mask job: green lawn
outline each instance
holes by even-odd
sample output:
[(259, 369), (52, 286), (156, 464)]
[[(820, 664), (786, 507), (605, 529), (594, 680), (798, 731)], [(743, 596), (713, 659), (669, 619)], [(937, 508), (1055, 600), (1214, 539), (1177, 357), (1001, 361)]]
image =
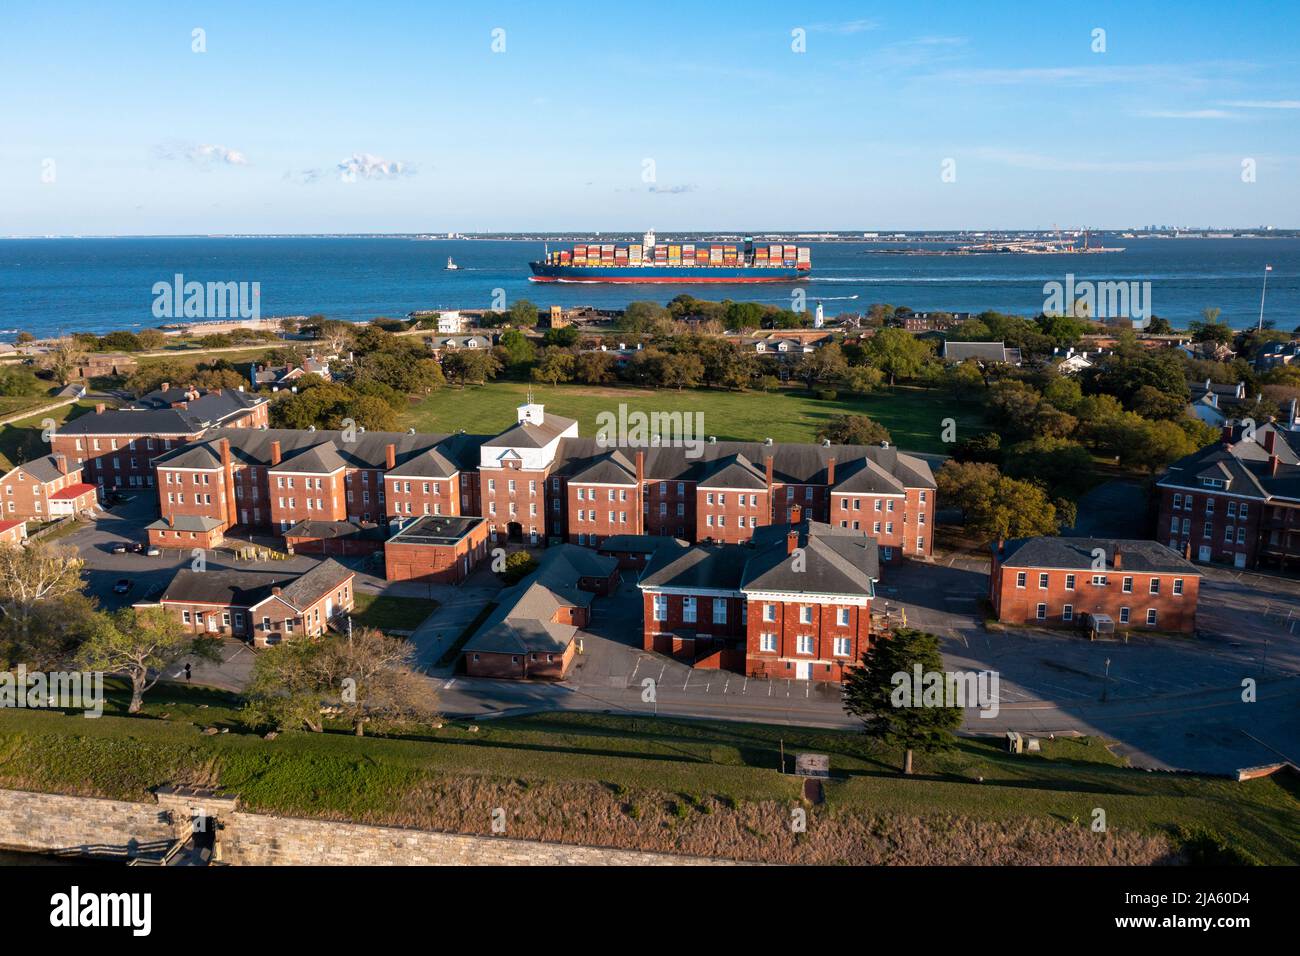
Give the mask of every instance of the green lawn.
[(42, 423), (45, 419), (52, 419), (58, 425), (92, 411), (96, 403), (87, 399), (31, 418), (25, 419), (0, 427), (0, 466), (7, 471), (20, 461), (27, 461), (48, 452), (49, 446), (41, 437)]
[[(118, 696), (101, 719), (19, 710), (0, 711), (0, 786), (87, 793), (141, 801), (158, 784), (181, 781), (221, 786), (240, 795), (245, 807), (258, 811), (448, 826), (477, 826), (454, 801), (484, 798), (488, 791), (576, 801), (541, 813), (586, 815), (581, 796), (604, 800), (613, 794), (635, 820), (644, 808), (689, 806), (704, 814), (743, 813), (790, 805), (798, 799), (799, 779), (776, 773), (782, 751), (828, 753), (836, 779), (826, 787), (825, 819), (843, 827), (870, 818), (878, 827), (922, 819), (932, 841), (963, 821), (1012, 833), (1026, 823), (1078, 834), (1087, 830), (1095, 808), (1104, 808), (1111, 831), (1169, 837), (1180, 826), (1214, 832), (1235, 848), (1265, 863), (1300, 863), (1300, 796), (1295, 781), (1282, 775), (1243, 783), (1195, 775), (1155, 774), (1128, 769), (1096, 739), (1044, 741), (1043, 755), (1008, 756), (994, 741), (962, 740), (955, 752), (919, 757), (914, 778), (898, 775), (898, 753), (875, 751), (860, 734), (760, 725), (587, 714), (550, 714), (485, 722), (476, 728), (452, 722), (409, 738), (358, 739), (343, 731), (323, 734), (285, 733), (269, 741), (239, 725), (236, 698), (208, 691), (164, 685), (146, 698), (146, 717), (126, 718)], [(230, 733), (203, 736), (206, 726), (227, 727)]]
[[(821, 401), (800, 389), (771, 392), (682, 391), (570, 385), (552, 386), (532, 385), (535, 398), (557, 415), (578, 419), (581, 435), (595, 436), (597, 415), (603, 411), (617, 414), (619, 403), (626, 403), (629, 411), (703, 413), (703, 433), (724, 440), (760, 441), (769, 437), (778, 442), (814, 442), (818, 429), (836, 414), (866, 414), (888, 428), (895, 444), (907, 451), (942, 453), (950, 449), (941, 439), (945, 417), (956, 420), (958, 442), (986, 429), (979, 408), (939, 390), (900, 387), (865, 396), (844, 395), (833, 401)], [(445, 388), (413, 404), (402, 416), (402, 426), (430, 432), (451, 432), (462, 428), (471, 433), (493, 434), (512, 424), (530, 386), (526, 383), (502, 381), (465, 389)]]
[(385, 631), (393, 630), (412, 631), (438, 607), (438, 602), (427, 599), (356, 593), (354, 600), (355, 607), (353, 617), (356, 624)]

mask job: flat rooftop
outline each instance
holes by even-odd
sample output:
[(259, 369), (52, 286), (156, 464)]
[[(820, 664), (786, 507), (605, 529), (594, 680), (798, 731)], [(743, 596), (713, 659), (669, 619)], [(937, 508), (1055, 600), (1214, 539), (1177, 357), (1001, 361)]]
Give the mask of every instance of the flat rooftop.
[(430, 515), (421, 517), (404, 527), (395, 535), (388, 539), (389, 543), (424, 545), (448, 545), (456, 543), (484, 522), (484, 518), (467, 516), (438, 516)]

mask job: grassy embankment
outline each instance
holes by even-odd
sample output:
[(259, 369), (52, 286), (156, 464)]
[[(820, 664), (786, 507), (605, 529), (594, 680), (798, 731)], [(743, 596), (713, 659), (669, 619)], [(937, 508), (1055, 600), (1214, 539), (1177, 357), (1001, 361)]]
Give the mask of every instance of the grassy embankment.
[[(994, 742), (963, 740), (952, 753), (920, 757), (914, 778), (898, 776), (898, 753), (875, 751), (860, 734), (784, 727), (600, 715), (552, 714), (487, 722), (475, 729), (452, 723), (403, 739), (356, 739), (344, 731), (315, 735), (291, 732), (268, 741), (239, 725), (236, 698), (207, 691), (163, 686), (148, 699), (146, 717), (126, 718), (117, 696), (103, 718), (12, 710), (0, 712), (0, 786), (146, 800), (151, 788), (170, 781), (217, 785), (239, 794), (244, 807), (257, 811), (471, 832), (489, 832), (492, 808), (507, 808), (510, 836), (742, 857), (773, 862), (1146, 863), (1174, 859), (1189, 829), (1216, 838), (1250, 859), (1268, 863), (1300, 863), (1300, 789), (1282, 776), (1240, 784), (1219, 778), (1130, 771), (1096, 739), (1044, 741), (1044, 755), (1010, 756)], [(802, 804), (800, 779), (776, 771), (782, 746), (787, 759), (805, 750), (829, 754), (834, 774), (821, 805)], [(794, 834), (789, 823), (796, 807), (807, 812), (807, 832)], [(1091, 831), (1095, 807), (1106, 812), (1107, 832)], [(202, 727), (229, 727), (230, 733), (204, 736)]]
[[(534, 397), (553, 413), (579, 420), (580, 433), (589, 437), (596, 433), (596, 416), (603, 411), (617, 414), (619, 403), (626, 403), (629, 411), (703, 413), (704, 436), (715, 435), (721, 440), (759, 441), (769, 437), (778, 442), (815, 442), (817, 430), (838, 414), (864, 414), (886, 426), (896, 446), (908, 451), (946, 453), (952, 448), (941, 440), (944, 418), (956, 420), (958, 441), (987, 430), (979, 407), (940, 390), (899, 387), (864, 396), (842, 395), (833, 401), (823, 401), (800, 389), (783, 389), (769, 393), (757, 391), (682, 390), (562, 385), (554, 387), (533, 384)], [(497, 433), (515, 421), (516, 407), (526, 399), (529, 383), (500, 381), (481, 386), (442, 389), (416, 402), (401, 416), (402, 426), (430, 432), (450, 432), (462, 428), (471, 433)]]

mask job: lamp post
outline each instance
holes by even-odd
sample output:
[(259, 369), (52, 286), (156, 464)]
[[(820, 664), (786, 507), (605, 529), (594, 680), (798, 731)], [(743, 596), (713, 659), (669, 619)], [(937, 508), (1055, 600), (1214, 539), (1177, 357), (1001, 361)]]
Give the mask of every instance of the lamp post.
[(1262, 332), (1262, 327), (1268, 274), (1271, 272), (1272, 266), (1266, 264), (1264, 272), (1264, 277), (1261, 294), (1261, 302), (1257, 330)]

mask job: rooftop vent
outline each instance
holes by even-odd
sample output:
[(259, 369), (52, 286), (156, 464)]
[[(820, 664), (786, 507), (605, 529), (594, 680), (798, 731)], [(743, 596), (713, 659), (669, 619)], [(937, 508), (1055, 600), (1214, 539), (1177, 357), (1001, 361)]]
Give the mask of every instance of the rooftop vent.
[(308, 429), (311, 433), (316, 431), (316, 427), (313, 423), (313, 425), (309, 425)]
[(710, 435), (708, 438), (708, 444), (716, 444), (717, 439), (716, 436)]
[(764, 446), (773, 446), (773, 439), (769, 437), (764, 439)]
[(408, 429), (408, 434), (413, 435), (417, 434), (416, 433), (416, 428), (412, 427)]
[(830, 439), (823, 439), (822, 443), (823, 447), (830, 447), (831, 443)]

